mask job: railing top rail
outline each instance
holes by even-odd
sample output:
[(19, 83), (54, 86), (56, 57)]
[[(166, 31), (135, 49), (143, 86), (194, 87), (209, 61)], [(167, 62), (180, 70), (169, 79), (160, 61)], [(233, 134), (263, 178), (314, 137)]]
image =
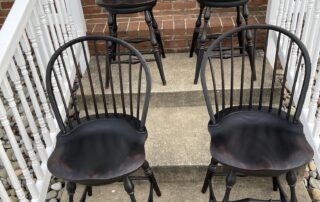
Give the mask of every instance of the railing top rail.
[(6, 73), (13, 56), (19, 43), (20, 38), (21, 38), (32, 12), (37, 0), (15, 0), (15, 1), (2, 27), (0, 31), (0, 81), (2, 81)]

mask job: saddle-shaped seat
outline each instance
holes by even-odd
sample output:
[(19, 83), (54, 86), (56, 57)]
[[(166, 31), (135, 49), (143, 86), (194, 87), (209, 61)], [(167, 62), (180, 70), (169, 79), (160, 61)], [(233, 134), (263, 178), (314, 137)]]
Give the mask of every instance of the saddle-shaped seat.
[(284, 172), (301, 167), (309, 162), (313, 156), (313, 151), (307, 141), (303, 132), (303, 126), (299, 123), (292, 123), (281, 117), (276, 114), (263, 111), (237, 111), (226, 114), (216, 125), (209, 124), (209, 131), (211, 135), (211, 151), (212, 157), (221, 163), (240, 171), (245, 170), (247, 173), (250, 172), (261, 175), (273, 173), (275, 176)]
[(59, 134), (57, 137), (57, 143), (54, 151), (49, 159), (48, 166), (49, 170), (56, 176), (70, 181), (77, 182), (88, 185), (102, 184), (115, 181), (135, 171), (141, 167), (145, 160), (145, 154), (144, 145), (147, 134), (146, 132), (139, 132), (136, 127), (138, 120), (133, 118), (129, 119), (119, 118), (109, 118), (107, 119), (99, 119), (86, 122), (72, 130), (67, 134)]

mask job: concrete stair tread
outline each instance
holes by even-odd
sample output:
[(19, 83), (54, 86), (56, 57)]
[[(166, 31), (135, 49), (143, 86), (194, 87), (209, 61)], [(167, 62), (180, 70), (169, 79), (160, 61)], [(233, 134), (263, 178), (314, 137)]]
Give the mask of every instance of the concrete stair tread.
[[(155, 107), (163, 107), (197, 106), (205, 104), (203, 97), (201, 81), (199, 81), (198, 85), (193, 85), (194, 74), (196, 61), (196, 57), (190, 58), (188, 57), (187, 53), (177, 53), (173, 54), (167, 54), (167, 58), (163, 59), (163, 64), (167, 81), (167, 85), (163, 86), (161, 82), (159, 73), (155, 62), (148, 63), (152, 78), (152, 94), (151, 105)], [(235, 58), (234, 71), (234, 103), (238, 103), (240, 98), (241, 58)], [(92, 56), (91, 61), (92, 68), (91, 72), (93, 80), (93, 86), (98, 99), (102, 94), (100, 84), (98, 78), (98, 72), (96, 66), (96, 59)], [(246, 61), (245, 68), (244, 97), (244, 101), (249, 99), (250, 88), (251, 68), (248, 61)], [(226, 75), (230, 75), (231, 69), (231, 63), (229, 59), (225, 59), (224, 62), (226, 99), (229, 99), (230, 93), (230, 78)], [(118, 68), (113, 67), (114, 87), (116, 95), (116, 99), (120, 100), (120, 88), (118, 74), (119, 76)], [(122, 69), (124, 81), (123, 85), (126, 100), (128, 100), (129, 89), (127, 68), (123, 67)], [(271, 85), (271, 80), (266, 78), (264, 86), (263, 102), (269, 101)], [(84, 92), (88, 99), (92, 99), (91, 89), (89, 84), (89, 80), (87, 74), (85, 74), (85, 78), (83, 79)], [(253, 103), (258, 103), (260, 91), (260, 84), (259, 79), (254, 83), (253, 98)], [(256, 64), (258, 78), (261, 76), (263, 55), (258, 53)], [(220, 65), (218, 60), (214, 60), (215, 74), (219, 75), (221, 74)], [(208, 72), (207, 79), (208, 90), (213, 89), (210, 73)], [(99, 60), (104, 82), (104, 57), (102, 56)], [(216, 76), (216, 81), (217, 89), (222, 89), (220, 76)], [(132, 71), (133, 78), (137, 78), (138, 74), (138, 65)], [(133, 82), (133, 94), (136, 94), (137, 90), (137, 82)], [(271, 75), (272, 71), (271, 67), (268, 65), (266, 69), (266, 74)], [(111, 93), (111, 92), (110, 88), (105, 90), (106, 95)], [(276, 81), (276, 90), (279, 90), (279, 83)], [(144, 92), (144, 83), (142, 83), (142, 92)], [(218, 97), (221, 98), (221, 90), (218, 93)], [(273, 99), (277, 100), (277, 96)]]
[[(196, 60), (196, 56), (189, 58), (188, 53), (173, 53), (171, 54), (167, 54), (166, 58), (162, 60), (163, 65), (167, 82), (166, 86), (162, 85), (157, 66), (155, 62), (149, 62), (148, 65), (151, 73), (152, 79), (152, 93), (164, 92), (197, 91), (202, 90), (201, 81), (199, 80), (199, 85), (194, 85), (193, 82), (195, 70)], [(234, 60), (235, 81), (234, 88), (236, 89), (240, 89), (240, 85), (241, 65), (242, 57), (235, 57)], [(230, 88), (230, 76), (226, 75), (230, 75), (231, 63), (231, 59), (224, 59), (225, 82), (226, 88)], [(246, 89), (250, 88), (250, 82), (251, 74), (249, 70), (251, 68), (246, 56), (245, 69), (245, 77), (244, 88)], [(256, 63), (257, 69), (257, 73), (258, 79), (261, 74), (262, 65), (263, 57), (262, 53), (257, 55)], [(96, 71), (96, 60), (94, 56), (91, 59), (90, 65), (92, 65), (93, 70), (91, 70), (93, 78), (98, 78), (98, 71)], [(212, 60), (216, 73), (220, 74), (219, 66), (220, 69), (220, 61), (221, 60), (217, 59)], [(208, 88), (212, 89), (210, 73), (209, 72), (209, 67), (207, 67), (208, 73), (207, 72)], [(99, 62), (100, 62), (103, 73), (104, 71), (105, 61), (104, 56), (100, 56)], [(272, 75), (272, 71), (269, 64), (266, 69), (266, 74)], [(119, 71), (113, 68), (113, 76), (117, 76)], [(271, 85), (271, 81), (266, 79), (265, 84), (266, 87)], [(217, 88), (221, 89), (221, 81), (217, 80)], [(137, 75), (138, 68), (134, 68), (132, 75)], [(115, 92), (120, 92), (119, 85), (115, 85)], [(128, 78), (127, 71), (123, 70), (124, 78)], [(261, 83), (256, 82), (254, 87), (259, 88)], [(100, 89), (98, 81), (95, 84), (97, 89)], [(145, 58), (150, 58), (148, 54)], [(124, 82), (125, 85), (129, 82)], [(124, 67), (129, 65), (123, 65)], [(153, 57), (151, 54), (151, 59)], [(86, 90), (90, 90), (89, 88)]]

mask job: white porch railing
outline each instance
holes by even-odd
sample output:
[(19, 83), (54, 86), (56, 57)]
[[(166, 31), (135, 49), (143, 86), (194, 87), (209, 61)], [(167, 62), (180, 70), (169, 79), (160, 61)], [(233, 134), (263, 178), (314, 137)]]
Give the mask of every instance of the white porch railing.
[[(51, 176), (46, 166), (47, 159), (55, 143), (55, 139), (58, 129), (46, 96), (45, 79), (46, 66), (51, 56), (59, 46), (74, 38), (86, 34), (86, 28), (80, 0), (16, 0), (0, 32), (0, 116), (1, 128), (4, 135), (0, 142), (0, 168), (5, 170), (9, 179), (0, 179), (0, 196), (2, 201), (10, 201), (10, 197), (14, 194), (20, 201), (45, 201), (45, 199)], [(69, 74), (73, 73), (73, 63), (67, 52), (63, 54), (65, 61), (69, 61)], [(8, 192), (7, 184), (13, 188), (15, 193)], [(64, 79), (64, 73), (58, 71), (59, 79)]]
[[(319, 105), (320, 79), (319, 64), (318, 66), (320, 47), (320, 0), (269, 0), (266, 21), (267, 24), (277, 25), (289, 30), (302, 40), (302, 41), (306, 46), (310, 54), (312, 65), (310, 86), (307, 92), (307, 98), (302, 113), (301, 118), (307, 138), (314, 150), (315, 154), (315, 160), (318, 168), (320, 169), (320, 110)], [(279, 56), (280, 60), (283, 65), (285, 61), (283, 56), (288, 49), (288, 41), (282, 41)], [(297, 52), (297, 47), (294, 47), (293, 50), (289, 68), (294, 71), (298, 53)], [(277, 36), (270, 34), (269, 47), (275, 49)], [(270, 54), (268, 57), (270, 64), (274, 64), (275, 56)], [(288, 81), (293, 80), (292, 75), (288, 74)], [(302, 79), (304, 75), (300, 75)]]

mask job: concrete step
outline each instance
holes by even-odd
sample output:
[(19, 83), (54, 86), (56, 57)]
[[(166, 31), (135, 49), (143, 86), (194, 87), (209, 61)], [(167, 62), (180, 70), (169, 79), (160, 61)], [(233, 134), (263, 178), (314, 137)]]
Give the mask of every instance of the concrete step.
[[(162, 192), (162, 197), (157, 197), (154, 193), (154, 201), (173, 202), (204, 202), (209, 200), (209, 196), (208, 192), (204, 194), (201, 193), (202, 181), (188, 182), (161, 182), (160, 180), (159, 185)], [(239, 177), (236, 184), (232, 190), (230, 198), (231, 201), (247, 198), (255, 198), (267, 200), (279, 200), (279, 193), (272, 190), (272, 183), (270, 178), (257, 178), (249, 177), (241, 178)], [(130, 201), (129, 197), (124, 190), (122, 183), (115, 183), (109, 185), (93, 187), (93, 196), (87, 198), (87, 202), (106, 202), (104, 201), (113, 202), (125, 202)], [(137, 201), (147, 201), (149, 192), (149, 182), (135, 182), (135, 193)], [(225, 191), (225, 179), (222, 177), (215, 177), (214, 182), (214, 189), (217, 200), (221, 202)], [(302, 182), (298, 182), (296, 188), (298, 201), (305, 202), (310, 202), (308, 194)], [(75, 201), (79, 201), (85, 186), (78, 185), (75, 196)], [(64, 191), (61, 201), (68, 201), (66, 191)], [(285, 188), (286, 194), (288, 191), (288, 185)]]
[[(201, 82), (197, 85), (193, 85), (194, 74), (196, 61), (196, 57), (189, 58), (187, 53), (177, 53), (173, 54), (167, 54), (167, 58), (163, 59), (163, 64), (167, 82), (166, 86), (162, 85), (157, 67), (154, 61), (148, 63), (151, 72), (152, 80), (152, 97), (150, 105), (152, 107), (170, 107), (193, 106), (201, 106), (205, 104), (203, 96)], [(238, 104), (240, 97), (241, 57), (235, 59), (234, 102)], [(260, 84), (259, 79), (262, 69), (262, 55), (257, 54), (257, 60), (256, 64), (257, 68), (258, 81), (254, 83), (253, 96), (253, 102), (258, 103), (260, 91)], [(96, 59), (92, 57), (91, 62), (92, 68), (91, 72), (94, 79), (94, 89), (96, 89), (96, 93), (97, 99), (102, 101), (102, 95), (98, 78), (98, 72), (96, 66)], [(249, 99), (250, 88), (251, 68), (249, 65), (249, 61), (246, 61), (245, 71), (244, 96), (244, 102)], [(231, 63), (229, 58), (224, 61), (225, 73), (225, 79), (226, 99), (229, 99), (230, 93), (230, 79)], [(271, 80), (266, 80), (264, 86), (263, 102), (267, 102), (270, 96), (271, 86)], [(114, 86), (118, 101), (120, 98), (120, 85), (116, 81), (119, 73), (117, 68), (113, 68), (113, 76), (116, 78)], [(89, 87), (85, 89), (85, 93), (87, 96), (87, 100), (92, 100), (91, 90), (88, 82), (87, 73), (85, 76), (83, 85)], [(218, 97), (221, 98), (222, 83), (218, 76), (216, 82), (218, 90)], [(129, 100), (128, 96), (129, 86), (128, 81), (124, 81), (125, 100)], [(216, 74), (220, 74), (220, 65), (218, 60), (213, 60), (214, 63)], [(213, 90), (210, 72), (207, 73), (208, 87), (209, 90)], [(123, 76), (124, 80), (128, 80), (128, 74), (125, 68), (123, 66)], [(105, 66), (105, 59), (101, 56), (99, 60), (101, 68)], [(269, 64), (266, 69), (266, 74), (270, 75), (272, 74), (272, 70)], [(132, 68), (133, 72), (132, 75), (138, 75), (138, 68)], [(110, 89), (106, 89), (104, 93), (110, 93)], [(276, 91), (279, 91), (279, 85), (277, 82)], [(102, 68), (102, 74), (104, 79), (104, 68)], [(136, 83), (133, 84), (133, 89), (136, 89)], [(278, 92), (274, 99), (278, 99)], [(142, 83), (142, 89), (144, 89), (144, 85)]]

